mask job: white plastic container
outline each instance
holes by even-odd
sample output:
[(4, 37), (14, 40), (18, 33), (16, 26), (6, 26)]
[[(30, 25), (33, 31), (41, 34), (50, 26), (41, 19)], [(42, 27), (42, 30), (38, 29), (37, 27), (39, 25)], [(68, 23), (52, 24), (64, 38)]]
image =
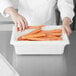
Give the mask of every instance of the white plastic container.
[(16, 71), (8, 62), (0, 53), (0, 76), (19, 76), (19, 75)]
[[(69, 44), (69, 40), (65, 32), (62, 32), (62, 36), (63, 40), (57, 41), (16, 41), (16, 37), (18, 37), (31, 31), (35, 29), (33, 29), (28, 31), (29, 30), (25, 30), (25, 31), (21, 33), (22, 32), (17, 32), (15, 31), (15, 27), (13, 27), (12, 35), (10, 44), (14, 45), (16, 53), (17, 54), (63, 54), (65, 46)], [(60, 26), (49, 26), (51, 25), (44, 27), (42, 29), (47, 30), (51, 29), (49, 30), (61, 28), (62, 30), (62, 27)]]

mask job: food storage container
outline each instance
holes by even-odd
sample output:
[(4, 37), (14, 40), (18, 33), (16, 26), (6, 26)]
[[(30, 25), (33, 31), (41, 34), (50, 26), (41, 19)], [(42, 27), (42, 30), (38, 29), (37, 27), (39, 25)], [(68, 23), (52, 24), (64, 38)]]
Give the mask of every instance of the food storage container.
[[(11, 39), (10, 43), (14, 46), (16, 54), (63, 54), (64, 52), (65, 46), (69, 44), (70, 44), (68, 37), (64, 31), (62, 31), (62, 37), (61, 35), (62, 39), (63, 40), (53, 41), (17, 41), (16, 38), (23, 35), (28, 33), (33, 30), (35, 29), (26, 30), (22, 32), (17, 32), (15, 28), (16, 27), (13, 27)], [(58, 29), (62, 29), (62, 27), (60, 26), (52, 26), (54, 25), (50, 26), (52, 25), (48, 25), (44, 27), (41, 28), (44, 30), (49, 30)]]

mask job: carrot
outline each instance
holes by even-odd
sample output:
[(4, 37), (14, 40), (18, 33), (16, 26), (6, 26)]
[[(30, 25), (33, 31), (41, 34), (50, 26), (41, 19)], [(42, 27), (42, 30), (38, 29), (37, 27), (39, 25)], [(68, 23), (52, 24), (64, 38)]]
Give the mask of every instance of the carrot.
[(37, 29), (27, 34), (33, 34), (37, 33), (41, 31), (40, 27), (39, 29)]
[(25, 35), (22, 36), (24, 37), (30, 35), (35, 34), (41, 31), (41, 29), (37, 29)]
[(31, 41), (27, 39), (25, 39), (21, 38), (23, 37), (19, 37), (15, 40), (20, 41)]
[(41, 28), (45, 26), (46, 25), (40, 25), (38, 26), (28, 26), (27, 29), (32, 29)]
[(54, 29), (56, 30), (51, 30), (52, 33), (58, 33), (63, 31), (60, 29)]
[[(35, 29), (44, 27), (46, 25), (41, 25), (37, 26), (29, 26), (25, 29)], [(17, 31), (20, 31), (20, 27), (17, 27)]]
[(53, 38), (41, 37), (43, 38), (39, 37), (41, 38), (28, 38), (29, 40), (34, 41), (49, 41), (58, 40), (62, 40), (62, 38), (57, 38), (53, 37)]
[(63, 31), (60, 29), (56, 29), (54, 30), (42, 30), (43, 32), (48, 33), (61, 33)]
[[(62, 32), (60, 32), (58, 31), (58, 32), (55, 32), (53, 30), (47, 30), (45, 31), (44, 29), (42, 32), (48, 35), (47, 36), (55, 35), (54, 36), (61, 36)], [(56, 31), (57, 31), (57, 30)]]
[(54, 40), (63, 39), (61, 37), (51, 36), (53, 35), (45, 37), (39, 37), (42, 38), (49, 38), (50, 40)]
[(47, 35), (43, 33), (38, 33), (36, 34), (31, 34), (26, 36), (22, 36), (22, 39), (34, 38), (35, 36), (35, 38), (38, 37), (43, 37)]
[[(49, 36), (48, 34), (47, 38), (48, 38), (51, 40), (62, 40), (62, 39), (59, 35), (59, 37), (52, 35)], [(41, 38), (45, 38), (47, 37), (39, 37)]]
[(47, 38), (28, 38), (29, 40), (34, 41), (49, 41), (51, 39)]
[(62, 38), (60, 37), (54, 37), (50, 38), (50, 40), (62, 40)]
[(52, 35), (57, 36), (61, 36), (63, 34), (61, 33), (52, 33)]

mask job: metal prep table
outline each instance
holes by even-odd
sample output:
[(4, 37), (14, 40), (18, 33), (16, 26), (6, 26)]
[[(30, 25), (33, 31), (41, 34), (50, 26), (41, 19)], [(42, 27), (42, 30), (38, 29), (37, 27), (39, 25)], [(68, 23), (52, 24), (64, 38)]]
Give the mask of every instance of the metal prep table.
[(20, 75), (21, 76), (76, 76), (76, 32), (73, 32), (71, 36), (70, 35), (70, 39), (71, 43), (70, 46), (66, 47), (65, 49), (65, 53), (62, 55), (24, 55), (18, 56), (15, 54), (15, 50), (14, 50), (13, 46), (10, 45), (11, 31), (0, 31), (0, 52), (9, 62), (16, 70)]

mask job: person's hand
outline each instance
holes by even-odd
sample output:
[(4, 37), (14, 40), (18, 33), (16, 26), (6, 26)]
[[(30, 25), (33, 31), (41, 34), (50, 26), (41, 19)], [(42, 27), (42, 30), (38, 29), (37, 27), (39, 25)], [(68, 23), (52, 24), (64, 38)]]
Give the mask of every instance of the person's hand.
[(72, 33), (72, 31), (70, 27), (71, 21), (71, 19), (67, 17), (66, 16), (63, 20), (63, 25), (62, 23), (63, 31), (65, 31), (68, 36)]
[(26, 29), (28, 25), (28, 23), (26, 19), (24, 17), (17, 13), (15, 15), (15, 13), (11, 15), (11, 17), (14, 22), (17, 28), (18, 26), (19, 28), (19, 30), (22, 31)]
[(22, 31), (26, 29), (28, 25), (28, 22), (27, 21), (22, 15), (18, 14), (18, 13), (13, 7), (10, 7), (6, 8), (4, 12), (6, 13), (4, 14), (9, 14), (11, 17), (17, 28), (18, 26), (19, 28), (19, 30)]
[(65, 31), (68, 36), (72, 33), (72, 31), (70, 27), (70, 25), (62, 25), (63, 30)]

